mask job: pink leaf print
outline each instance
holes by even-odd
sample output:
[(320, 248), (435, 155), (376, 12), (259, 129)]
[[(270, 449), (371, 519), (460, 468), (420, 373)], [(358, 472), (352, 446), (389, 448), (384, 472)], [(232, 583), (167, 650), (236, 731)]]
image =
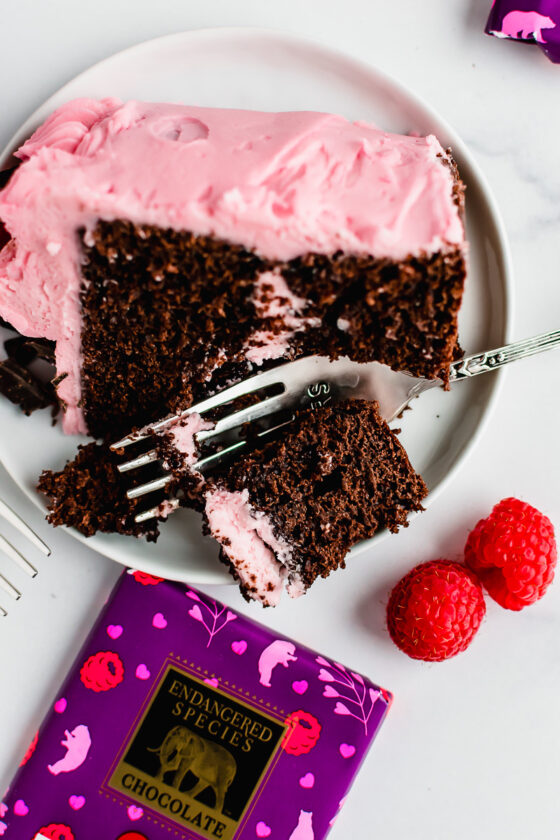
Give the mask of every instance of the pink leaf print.
[(335, 677), (327, 671), (325, 669), (321, 669), (319, 673), (319, 677), (318, 677), (320, 681), (329, 682), (335, 681)]
[(207, 647), (209, 647), (215, 635), (221, 631), (228, 623), (236, 619), (237, 615), (233, 612), (217, 602), (209, 598), (202, 598), (196, 593), (189, 589), (186, 593), (187, 597), (198, 602), (188, 612), (191, 617), (202, 624), (208, 634), (208, 638)]
[(340, 695), (338, 691), (331, 685), (329, 684), (324, 687), (323, 694), (324, 697), (333, 698), (339, 697)]
[[(330, 663), (322, 657), (317, 657), (316, 662), (322, 666), (319, 672), (318, 679), (329, 684), (324, 687), (323, 696), (331, 699), (342, 698), (336, 702), (333, 712), (338, 715), (353, 717), (363, 725), (366, 735), (368, 730), (368, 723), (375, 705), (381, 694), (379, 690), (372, 687), (366, 688), (364, 679), (361, 675), (354, 672), (348, 672), (345, 667), (336, 662)], [(336, 683), (336, 687), (332, 683)]]
[(198, 605), (196, 605), (189, 610), (189, 614), (192, 618), (196, 620), (196, 621), (203, 622), (203, 619), (201, 611)]

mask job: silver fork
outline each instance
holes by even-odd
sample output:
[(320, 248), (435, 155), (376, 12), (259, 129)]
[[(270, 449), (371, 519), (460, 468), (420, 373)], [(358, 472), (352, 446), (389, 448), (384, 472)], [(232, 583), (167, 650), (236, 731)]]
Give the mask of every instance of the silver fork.
[[(21, 534), (46, 556), (50, 555), (50, 549), (36, 533), (4, 502), (0, 499), (0, 515)], [(0, 535), (0, 551), (16, 563), (26, 573), (33, 578), (38, 574), (37, 570), (4, 536)], [(0, 587), (11, 597), (16, 600), (21, 597), (21, 593), (7, 578), (0, 574)], [(0, 606), (0, 616), (7, 616), (7, 610)]]
[[(211, 429), (198, 432), (196, 442), (199, 447), (210, 442), (221, 443), (227, 433), (260, 419), (304, 406), (315, 408), (344, 399), (357, 398), (378, 401), (381, 416), (389, 423), (398, 417), (411, 401), (425, 391), (443, 384), (440, 379), (416, 378), (406, 372), (395, 372), (385, 365), (375, 362), (360, 364), (344, 358), (334, 361), (321, 357), (306, 357), (271, 369), (228, 388), (178, 414), (169, 416), (113, 444), (110, 449), (118, 450), (168, 430), (192, 413), (203, 415), (241, 397), (274, 387), (281, 392), (227, 415), (215, 423)], [(449, 368), (449, 382), (455, 383), (499, 368), (514, 361), (560, 346), (560, 329), (488, 351), (467, 356), (451, 364)], [(201, 472), (217, 465), (224, 459), (243, 449), (248, 444), (243, 438), (191, 464), (191, 469)], [(165, 488), (172, 478), (171, 472), (129, 490), (126, 495), (131, 500)], [(158, 460), (157, 449), (152, 450), (119, 465), (120, 473), (143, 467)], [(137, 515), (135, 519), (139, 523), (155, 517), (160, 513), (160, 507), (156, 506)], [(264, 437), (292, 421), (293, 415), (258, 433), (257, 437)], [(167, 500), (166, 514), (178, 508), (181, 501), (175, 498)]]

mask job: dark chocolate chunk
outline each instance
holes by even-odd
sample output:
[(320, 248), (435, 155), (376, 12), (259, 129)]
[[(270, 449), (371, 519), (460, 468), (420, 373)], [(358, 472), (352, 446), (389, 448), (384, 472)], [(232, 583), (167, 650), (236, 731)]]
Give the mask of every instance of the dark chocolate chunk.
[(38, 409), (42, 409), (51, 405), (55, 402), (54, 389), (42, 384), (30, 371), (12, 359), (7, 359), (0, 363), (0, 393), (7, 397), (11, 402), (21, 407), (27, 415)]

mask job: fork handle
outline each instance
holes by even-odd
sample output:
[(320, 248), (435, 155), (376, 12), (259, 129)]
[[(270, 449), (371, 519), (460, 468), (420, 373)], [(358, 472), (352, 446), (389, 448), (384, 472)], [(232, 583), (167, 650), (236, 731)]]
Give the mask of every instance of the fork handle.
[(543, 334), (482, 353), (470, 355), (451, 364), (449, 370), (449, 381), (453, 382), (472, 377), (498, 368), (517, 360), (537, 354), (560, 346), (560, 329)]

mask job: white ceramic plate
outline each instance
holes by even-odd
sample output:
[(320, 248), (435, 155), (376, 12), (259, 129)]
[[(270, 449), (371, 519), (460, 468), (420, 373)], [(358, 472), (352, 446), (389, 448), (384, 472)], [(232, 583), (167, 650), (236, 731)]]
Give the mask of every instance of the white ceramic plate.
[[(416, 96), (375, 69), (321, 46), (282, 33), (248, 28), (222, 28), (181, 33), (153, 40), (121, 52), (84, 72), (52, 96), (26, 121), (0, 158), (0, 169), (11, 153), (52, 110), (72, 98), (111, 96), (212, 106), (276, 110), (305, 109), (340, 113), (348, 118), (371, 121), (392, 132), (436, 133), (444, 147), (451, 146), (467, 189), (467, 234), (470, 244), (469, 274), (460, 319), (460, 342), (467, 353), (505, 344), (510, 318), (511, 275), (509, 253), (500, 217), (485, 181), (466, 148), (452, 129)], [(422, 474), (430, 490), (429, 502), (442, 490), (473, 447), (498, 393), (500, 374), (492, 374), (456, 386), (452, 393), (427, 392), (401, 422), (403, 442), (416, 469)], [(198, 515), (182, 510), (169, 518), (156, 545), (129, 537), (101, 534), (84, 541), (113, 560), (151, 573), (196, 584), (232, 581), (217, 560), (216, 544), (201, 536)], [(26, 418), (5, 400), (0, 400), (0, 458), (16, 482), (38, 506), (44, 505), (34, 488), (42, 468), (57, 468), (74, 455), (79, 440), (63, 436), (59, 427), (52, 427), (48, 410)], [(372, 550), (383, 534), (354, 548), (352, 555)]]

